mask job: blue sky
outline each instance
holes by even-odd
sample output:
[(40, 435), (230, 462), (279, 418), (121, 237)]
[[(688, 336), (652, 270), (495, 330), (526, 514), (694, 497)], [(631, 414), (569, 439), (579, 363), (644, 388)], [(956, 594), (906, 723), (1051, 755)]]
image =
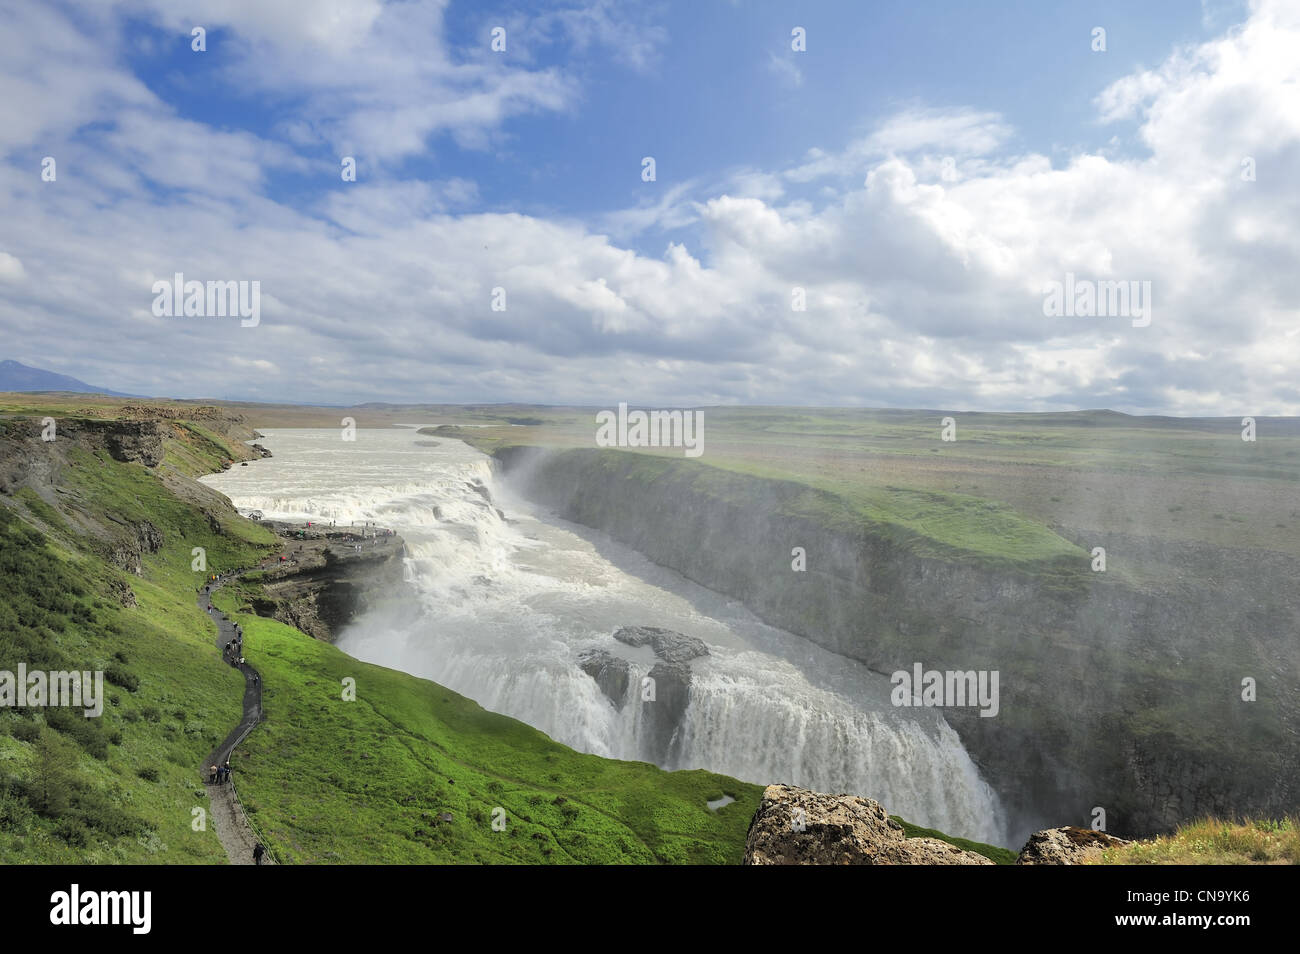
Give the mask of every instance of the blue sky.
[[(732, 170), (796, 165), (812, 143), (841, 145), (907, 106), (945, 106), (998, 112), (1016, 128), (1015, 144), (1051, 155), (1101, 147), (1114, 131), (1090, 118), (1090, 101), (1096, 92), (1136, 68), (1158, 64), (1175, 45), (1203, 39), (1212, 32), (1198, 0), (1056, 4), (1037, 2), (991, 3), (725, 2), (644, 4), (629, 16), (629, 25), (652, 49), (642, 62), (614, 39), (606, 45), (584, 44), (558, 29), (542, 38), (508, 29), (506, 54), (484, 55), (492, 28), (545, 5), (509, 3), (453, 3), (447, 8), (446, 33), (467, 59), (572, 74), (580, 84), (571, 109), (519, 115), (501, 127), (492, 146), (465, 148), (449, 136), (432, 136), (423, 151), (380, 166), (359, 142), (353, 147), (366, 179), (468, 179), (479, 186), (475, 209), (589, 217), (644, 203), (679, 183), (716, 180)], [(194, 56), (189, 36), (137, 18), (129, 25), (142, 33), (124, 63), (181, 117), (222, 129), (241, 129), (274, 140), (301, 98), (269, 99), (232, 81), (219, 49), (240, 42), (235, 29), (216, 29), (210, 36), (212, 56)], [(338, 149), (324, 143), (300, 153), (319, 162), (314, 174), (276, 176), (273, 193), (279, 202), (300, 203), (338, 187)], [(1102, 22), (1114, 37), (1105, 57), (1091, 52), (1090, 30)], [(642, 156), (655, 155), (660, 177), (652, 188), (639, 179)], [(812, 45), (804, 54), (791, 50), (791, 28), (804, 26)], [(1222, 4), (1222, 18), (1245, 14), (1243, 5)]]
[[(1101, 407), (1153, 413), (1299, 413), (1296, 279), (1298, 142), (1297, 12), (1280, 0), (1122, 3), (607, 2), (509, 3), (139, 0), (87, 3), (13, 1), (0, 55), (0, 318), (5, 356), (137, 393), (334, 403), (370, 400), (569, 403), (786, 403), (1030, 409)], [(1092, 281), (1151, 282), (1154, 320), (1142, 327), (1114, 317), (1064, 321), (1043, 315), (1043, 285), (1070, 273)], [(201, 280), (260, 281), (261, 323), (151, 314), (152, 282), (179, 272)], [(340, 181), (340, 157), (357, 158), (358, 182)], [(655, 157), (657, 181), (641, 181), (641, 157)], [(191, 50), (193, 26), (205, 26), (207, 51)], [(45, 156), (58, 160), (57, 181), (40, 179)], [(506, 28), (506, 52), (488, 47), (495, 26)], [(806, 30), (807, 51), (790, 49), (794, 26)], [(503, 313), (488, 306), (496, 287), (510, 296)], [(1246, 182), (1239, 165), (1247, 155), (1262, 171)], [(1091, 49), (1096, 26), (1106, 29), (1106, 51)]]

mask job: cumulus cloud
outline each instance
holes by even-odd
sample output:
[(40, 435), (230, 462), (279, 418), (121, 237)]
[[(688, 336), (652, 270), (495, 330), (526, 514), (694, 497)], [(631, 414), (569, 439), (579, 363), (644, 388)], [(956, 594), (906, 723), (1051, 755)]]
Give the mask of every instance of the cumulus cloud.
[[(303, 97), (304, 112), (273, 140), (181, 119), (74, 26), (43, 7), (16, 4), (19, 21), (74, 57), (40, 116), (17, 120), (15, 143), (62, 142), (59, 182), (47, 184), (10, 154), (0, 166), (0, 211), (8, 223), (0, 279), (17, 267), (24, 294), (0, 290), (0, 329), (57, 352), (79, 376), (133, 391), (333, 402), (357, 400), (862, 404), (1039, 409), (1085, 406), (1168, 413), (1298, 413), (1300, 224), (1300, 116), (1295, 109), (1300, 28), (1294, 7), (1260, 0), (1243, 26), (1097, 91), (1096, 120), (1132, 125), (1105, 154), (1080, 152), (1059, 161), (1010, 149), (1016, 133), (1000, 114), (974, 109), (909, 106), (848, 143), (820, 143), (790, 168), (749, 169), (662, 187), (655, 202), (582, 220), (476, 209), (477, 187), (467, 180), (413, 181), (382, 175), (307, 203), (278, 202), (267, 182), (279, 171), (304, 169), (303, 147), (324, 139), (383, 144), (381, 158), (423, 152), (437, 131), (493, 136), (520, 111), (564, 108), (578, 92), (574, 79), (546, 70), (505, 69), (448, 50), (439, 4), (353, 4), (332, 20), (333, 5), (230, 3), (219, 14), (257, 88)], [(179, 271), (198, 280), (260, 280), (263, 322), (154, 318), (150, 283)], [(1150, 281), (1155, 311), (1147, 328), (1120, 318), (1049, 318), (1043, 314), (1044, 285), (1070, 273), (1088, 280)], [(0, 104), (13, 104), (44, 51), (4, 38), (26, 67), (0, 59)], [(134, 1), (117, 6), (180, 29), (201, 12), (199, 4)], [(660, 249), (631, 250), (626, 238), (677, 229)], [(608, 8), (581, 28), (597, 43)], [(494, 288), (506, 290), (507, 310), (492, 310)], [(435, 89), (430, 104), (401, 86)], [(355, 64), (351, 87), (338, 65)], [(792, 310), (800, 289), (808, 310)], [(1242, 177), (1247, 156), (1258, 175)]]

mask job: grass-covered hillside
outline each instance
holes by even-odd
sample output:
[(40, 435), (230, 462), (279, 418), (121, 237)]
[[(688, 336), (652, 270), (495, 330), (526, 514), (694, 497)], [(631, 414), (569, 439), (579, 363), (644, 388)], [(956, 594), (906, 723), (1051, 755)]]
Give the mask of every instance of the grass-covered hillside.
[[(279, 622), (241, 613), (247, 655), (264, 676), (266, 720), (238, 750), (233, 761), (240, 793), (254, 825), (282, 862), (505, 863), (739, 863), (746, 830), (761, 795), (761, 787), (703, 771), (665, 772), (648, 763), (622, 762), (574, 752), (523, 723), (485, 710), (476, 703), (431, 682), (358, 661)], [(236, 610), (240, 593), (221, 591), (217, 604)], [(706, 803), (725, 794), (737, 799), (714, 813)], [(344, 700), (348, 679), (355, 681), (355, 700)]]
[[(0, 710), (0, 863), (222, 862), (226, 859), (210, 825), (195, 826), (195, 810), (207, 805), (195, 768), (238, 720), (243, 679), (218, 658), (210, 622), (195, 608), (194, 591), (206, 574), (192, 570), (193, 548), (202, 547), (214, 571), (249, 565), (278, 546), (270, 534), (236, 514), (186, 477), (242, 455), (243, 448), (220, 433), (219, 422), (173, 421), (157, 467), (116, 459), (72, 419), (59, 419), (62, 438), (41, 442), (38, 420), (10, 417), (0, 429), (0, 669), (105, 670), (108, 701), (101, 719), (51, 707)], [(666, 773), (648, 764), (611, 761), (574, 752), (515, 720), (493, 714), (433, 683), (364, 664), (275, 621), (241, 616), (248, 631), (246, 653), (264, 675), (266, 719), (235, 755), (240, 791), (258, 831), (282, 862), (738, 862), (759, 788), (706, 772)], [(249, 583), (217, 596), (237, 604), (255, 587)], [(357, 680), (357, 701), (342, 701), (343, 677)], [(715, 813), (705, 803), (726, 793), (737, 800)], [(493, 810), (504, 809), (505, 831), (493, 831)]]
[[(194, 592), (207, 573), (193, 570), (194, 548), (203, 548), (209, 572), (250, 565), (279, 547), (270, 533), (238, 516), (224, 500), (189, 478), (249, 455), (242, 423), (210, 409), (131, 404), (72, 406), (48, 395), (16, 397), (0, 423), (0, 668), (105, 670), (108, 699), (101, 719), (50, 707), (0, 710), (0, 863), (219, 863), (226, 860), (210, 823), (200, 824), (207, 797), (194, 769), (238, 720), (243, 678), (220, 661), (210, 621), (195, 607)], [(240, 795), (256, 832), (282, 863), (738, 863), (762, 787), (703, 771), (665, 772), (649, 764), (620, 762), (574, 752), (517, 720), (494, 714), (434, 683), (360, 662), (291, 628), (247, 613), (261, 586), (250, 578), (219, 591), (216, 599), (245, 625), (245, 654), (263, 674), (265, 720), (239, 748), (233, 761)], [(57, 417), (56, 441), (39, 440), (43, 415)], [(344, 700), (344, 680), (355, 680), (356, 700)], [(714, 811), (706, 804), (725, 795), (736, 800)]]
[[(105, 671), (107, 699), (102, 717), (87, 719), (78, 708), (0, 709), (0, 863), (224, 862), (225, 855), (210, 828), (195, 831), (193, 809), (207, 805), (194, 769), (238, 719), (242, 680), (213, 653), (211, 626), (196, 608), (193, 594), (204, 574), (191, 570), (193, 547), (203, 547), (210, 567), (224, 568), (248, 561), (274, 544), (264, 531), (213, 505), (205, 510), (172, 494), (159, 468), (118, 461), (88, 440), (39, 441), (39, 423), (11, 418), (0, 425), (0, 669)], [(210, 455), (210, 446), (191, 451)]]

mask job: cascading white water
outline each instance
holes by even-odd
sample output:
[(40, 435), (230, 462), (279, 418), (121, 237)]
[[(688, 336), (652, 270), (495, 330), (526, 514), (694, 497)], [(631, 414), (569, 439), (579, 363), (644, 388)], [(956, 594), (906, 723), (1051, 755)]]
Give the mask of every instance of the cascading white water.
[[(889, 679), (794, 635), (765, 625), (732, 600), (691, 583), (592, 530), (572, 526), (515, 497), (494, 478), (490, 459), (456, 440), (427, 440), (406, 429), (357, 431), (355, 442), (344, 442), (336, 430), (276, 430), (260, 440), (277, 456), (204, 479), (243, 511), (260, 510), (269, 518), (375, 522), (398, 531), (406, 541), (405, 574), (412, 598), (375, 606), (338, 636), (338, 646), (358, 658), (435, 680), (493, 710), (521, 719), (576, 749), (614, 758), (646, 759), (647, 740), (636, 686), (656, 662), (652, 651), (619, 644), (611, 636), (622, 625), (658, 626), (701, 638), (710, 655), (693, 660), (689, 702), (668, 768), (705, 768), (759, 783), (786, 782), (820, 790), (868, 795), (911, 821), (963, 836), (1000, 844), (1007, 838), (1002, 810), (953, 731), (933, 709), (897, 709), (889, 703)], [(579, 652), (601, 648), (630, 660), (632, 680), (621, 712), (577, 664)]]

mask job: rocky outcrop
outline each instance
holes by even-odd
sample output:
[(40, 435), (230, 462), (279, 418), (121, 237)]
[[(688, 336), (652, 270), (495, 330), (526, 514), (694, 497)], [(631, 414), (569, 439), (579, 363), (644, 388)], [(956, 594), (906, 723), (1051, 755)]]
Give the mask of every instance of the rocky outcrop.
[(668, 663), (686, 663), (698, 657), (708, 655), (707, 646), (701, 639), (658, 627), (644, 626), (627, 626), (619, 629), (613, 635), (614, 639), (634, 647), (649, 645), (658, 658)]
[(600, 689), (613, 704), (617, 710), (621, 711), (626, 701), (630, 675), (628, 661), (603, 650), (587, 650), (579, 655), (578, 663), (580, 668), (595, 680)]
[(689, 664), (678, 662), (659, 662), (648, 672), (650, 683), (642, 689), (643, 723), (641, 733), (643, 749), (649, 759), (659, 765), (671, 767), (679, 763), (681, 739), (680, 732), (690, 700), (691, 672)]
[(93, 451), (102, 447), (116, 461), (138, 463), (151, 468), (156, 467), (162, 462), (165, 452), (164, 441), (171, 433), (169, 426), (154, 420), (108, 420), (60, 419), (56, 422), (58, 438), (74, 440)]
[(356, 551), (351, 532), (341, 528), (304, 531), (286, 524), (266, 523), (289, 541), (287, 548), (288, 561), (268, 564), (262, 579), (262, 595), (251, 602), (251, 610), (261, 616), (276, 619), (323, 641), (332, 641), (338, 632), (377, 600), (402, 587), (402, 560), (404, 541), (400, 536), (380, 537), (364, 543), (360, 552)]
[(163, 544), (163, 537), (159, 529), (147, 520), (130, 526), (109, 549), (108, 557), (111, 563), (119, 568), (136, 575), (143, 575), (143, 559), (145, 555), (158, 552)]
[[(632, 647), (650, 647), (658, 659), (648, 673), (648, 681), (640, 686), (635, 698), (642, 707), (640, 732), (641, 756), (659, 765), (671, 767), (677, 763), (680, 752), (680, 732), (689, 703), (692, 674), (689, 661), (708, 655), (707, 645), (699, 638), (658, 627), (637, 625), (622, 627), (613, 634), (615, 640)], [(629, 661), (604, 649), (586, 650), (578, 658), (579, 667), (594, 679), (618, 710), (623, 710), (632, 676)]]
[(121, 607), (130, 608), (137, 606), (137, 601), (134, 592), (126, 581), (110, 577), (107, 582), (111, 593)]
[(990, 859), (932, 838), (907, 839), (901, 825), (892, 819), (877, 801), (857, 796), (824, 794), (786, 785), (768, 785), (749, 827), (743, 863), (749, 865), (976, 865), (994, 864)]
[(1018, 865), (1057, 865), (1090, 864), (1098, 862), (1104, 849), (1126, 845), (1130, 842), (1102, 832), (1076, 827), (1063, 827), (1035, 832), (1022, 850), (1017, 861)]

